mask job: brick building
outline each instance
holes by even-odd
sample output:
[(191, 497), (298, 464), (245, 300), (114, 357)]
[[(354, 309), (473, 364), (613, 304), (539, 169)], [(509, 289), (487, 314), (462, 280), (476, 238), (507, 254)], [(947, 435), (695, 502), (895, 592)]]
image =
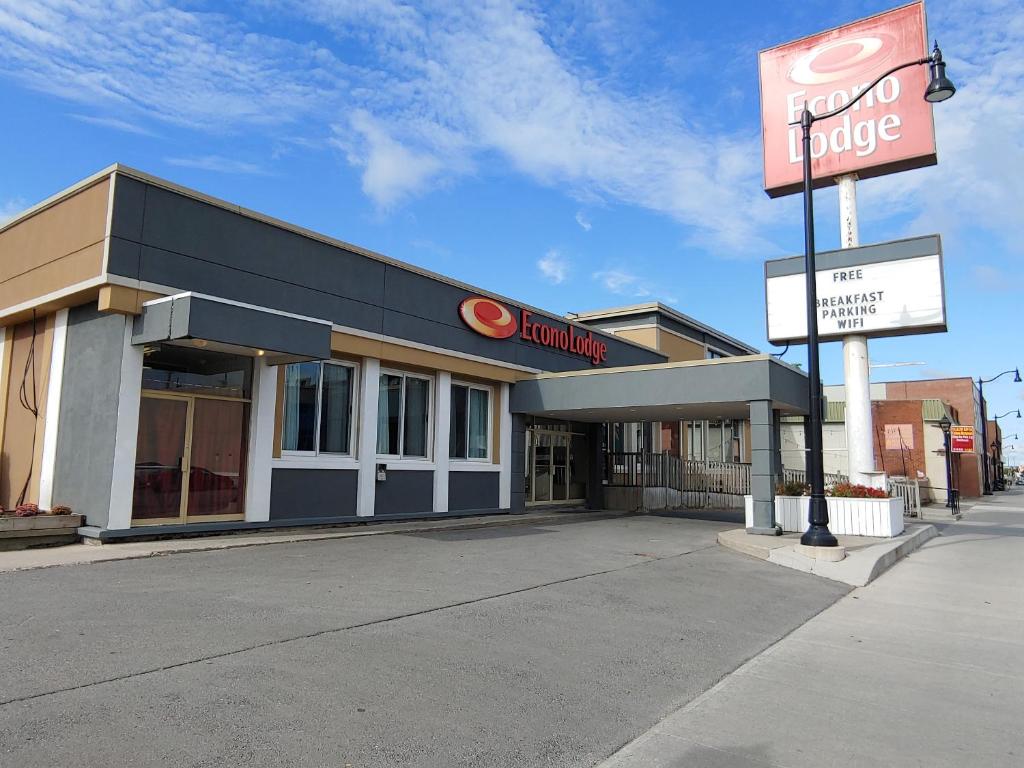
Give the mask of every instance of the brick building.
[[(982, 495), (982, 409), (976, 386), (969, 377), (942, 379), (872, 383), (871, 391), (876, 468), (894, 476), (903, 475), (921, 481), (925, 497), (937, 500), (944, 498), (946, 485), (944, 439), (939, 425), (944, 415), (953, 424), (975, 426), (975, 452), (951, 455), (954, 483), (963, 497), (976, 497)], [(825, 386), (825, 394), (828, 404), (823, 433), (823, 450), (826, 472), (845, 474), (849, 470), (845, 436), (845, 394), (843, 386)], [(802, 424), (796, 419), (782, 425), (783, 461), (787, 467), (803, 468), (805, 447)], [(988, 443), (998, 442), (1002, 437), (997, 424), (990, 420), (988, 424)], [(990, 472), (994, 472), (997, 460), (989, 456)]]

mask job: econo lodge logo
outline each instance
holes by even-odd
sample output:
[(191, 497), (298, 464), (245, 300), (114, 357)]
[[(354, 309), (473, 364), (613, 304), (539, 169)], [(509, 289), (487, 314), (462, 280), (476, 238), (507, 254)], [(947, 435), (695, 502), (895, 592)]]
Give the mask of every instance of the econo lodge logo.
[(847, 78), (856, 77), (862, 72), (879, 69), (891, 57), (896, 39), (891, 35), (881, 32), (874, 34), (836, 40), (815, 47), (795, 61), (788, 73), (788, 79), (796, 84), (812, 86), (829, 84)]
[(506, 307), (499, 303), (489, 299), (480, 297), (471, 297), (463, 301), (459, 308), (460, 317), (471, 329), (480, 334), (491, 338), (500, 339), (508, 338), (515, 334), (517, 327), (516, 319)]

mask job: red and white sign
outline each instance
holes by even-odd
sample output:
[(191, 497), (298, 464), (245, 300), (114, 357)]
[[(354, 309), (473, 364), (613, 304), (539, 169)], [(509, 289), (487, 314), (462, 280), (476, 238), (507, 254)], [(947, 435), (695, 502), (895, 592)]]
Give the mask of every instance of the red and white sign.
[[(877, 77), (893, 66), (923, 58), (928, 52), (923, 2), (918, 2), (759, 53), (765, 191), (773, 198), (802, 190), (802, 130), (798, 123), (805, 103), (813, 114), (823, 114), (851, 101)], [(908, 67), (885, 78), (848, 111), (814, 124), (811, 130), (812, 173), (815, 187), (831, 185), (836, 177), (854, 172), (862, 179), (937, 163), (931, 104), (922, 98), (928, 82), (927, 65)]]
[(954, 425), (950, 427), (950, 445), (952, 453), (970, 453), (974, 452), (975, 437), (974, 426)]
[(588, 358), (592, 365), (598, 365), (607, 359), (607, 344), (597, 338), (589, 331), (583, 333), (570, 323), (559, 327), (537, 320), (532, 312), (521, 308), (519, 322), (510, 310), (501, 303), (482, 297), (468, 297), (459, 305), (459, 314), (464, 323), (478, 334), (494, 339), (506, 339), (512, 337), (518, 329), (520, 338), (524, 341)]

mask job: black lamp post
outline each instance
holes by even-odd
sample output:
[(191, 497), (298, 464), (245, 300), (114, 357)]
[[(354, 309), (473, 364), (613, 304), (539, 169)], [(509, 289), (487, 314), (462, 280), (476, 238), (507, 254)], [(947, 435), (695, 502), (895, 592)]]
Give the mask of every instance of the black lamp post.
[(953, 489), (951, 455), (951, 442), (950, 435), (951, 421), (945, 414), (940, 421), (939, 425), (943, 433), (945, 453), (945, 461), (947, 492), (946, 507), (952, 507), (953, 497)]
[(836, 116), (849, 109), (887, 77), (897, 71), (914, 66), (928, 64), (930, 68), (930, 81), (923, 96), (926, 101), (933, 103), (944, 101), (955, 94), (955, 86), (946, 76), (941, 52), (936, 43), (930, 56), (898, 65), (886, 71), (850, 101), (833, 110), (817, 115), (811, 113), (806, 102), (799, 121), (790, 124), (802, 127), (804, 213), (805, 225), (805, 271), (807, 302), (808, 376), (810, 410), (807, 465), (811, 488), (809, 507), (809, 526), (800, 539), (803, 545), (832, 547), (839, 544), (828, 528), (827, 502), (824, 493), (824, 479), (822, 445), (822, 399), (819, 366), (819, 347), (817, 319), (815, 249), (813, 208), (811, 142), (811, 127), (815, 122)]
[(994, 381), (1005, 375), (1014, 373), (1014, 383), (1021, 383), (1022, 381), (1018, 368), (1008, 370), (988, 379), (979, 378), (977, 383), (981, 408), (982, 437), (983, 495), (992, 495), (992, 491), (989, 474), (988, 461), (988, 456), (985, 449), (987, 442), (987, 409), (983, 391), (983, 385)]

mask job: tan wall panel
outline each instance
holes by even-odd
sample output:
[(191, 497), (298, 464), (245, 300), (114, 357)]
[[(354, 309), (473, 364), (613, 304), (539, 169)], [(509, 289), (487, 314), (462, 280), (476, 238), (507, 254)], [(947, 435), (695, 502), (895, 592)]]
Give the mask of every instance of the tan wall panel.
[(671, 333), (661, 332), (660, 337), (661, 346), (659, 351), (667, 355), (669, 362), (678, 362), (705, 359), (705, 349), (703, 344), (677, 336)]
[(160, 298), (164, 295), (149, 291), (117, 285), (105, 285), (99, 288), (98, 299), (98, 309), (102, 312), (112, 312), (129, 315), (142, 314), (142, 303)]
[(618, 329), (613, 331), (614, 335), (643, 345), (655, 350), (659, 350), (659, 334), (657, 328), (652, 327), (648, 328), (626, 328)]
[[(4, 315), (3, 310), (32, 300), (101, 275), (104, 244), (102, 240), (73, 253), (64, 255), (42, 264), (31, 270), (9, 278), (0, 283), (0, 316)], [(8, 250), (5, 248), (0, 251), (0, 263), (8, 257)]]
[(491, 382), (497, 381), (512, 382), (531, 377), (529, 373), (513, 370), (499, 366), (429, 351), (371, 339), (335, 331), (332, 335), (332, 351), (342, 355), (361, 357), (373, 357), (381, 360), (383, 366), (393, 365), (417, 367), (428, 372), (442, 370)]
[[(53, 332), (53, 315), (36, 320), (36, 345), (33, 365), (28, 368), (29, 374), (25, 375), (32, 338), (32, 322), (15, 326), (12, 333), (10, 365), (4, 372), (7, 383), (6, 411), (0, 458), (0, 502), (6, 510), (15, 507), (27, 477), (31, 474), (25, 501), (38, 502), (39, 479)], [(34, 401), (38, 407), (39, 417), (35, 417), (20, 403), (23, 378), (31, 401), (34, 369)]]
[(110, 182), (108, 177), (14, 225), (0, 233), (0, 282), (3, 282), (103, 240), (105, 236)]

